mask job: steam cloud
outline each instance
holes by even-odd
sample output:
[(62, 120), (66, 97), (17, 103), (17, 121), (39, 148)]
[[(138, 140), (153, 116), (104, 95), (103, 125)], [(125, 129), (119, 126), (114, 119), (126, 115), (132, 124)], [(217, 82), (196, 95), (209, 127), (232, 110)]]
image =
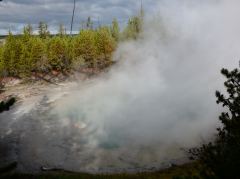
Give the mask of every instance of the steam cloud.
[[(223, 88), (223, 79), (219, 72), (222, 67), (233, 68), (237, 66), (240, 53), (240, 27), (239, 14), (240, 1), (236, 0), (208, 1), (188, 1), (160, 1), (152, 14), (146, 17), (145, 21), (144, 30), (139, 40), (121, 43), (113, 58), (118, 62), (109, 72), (89, 81), (64, 84), (61, 88), (53, 88), (42, 95), (27, 100), (16, 109), (16, 113), (5, 113), (0, 115), (1, 121), (1, 145), (5, 144), (10, 148), (6, 160), (17, 160), (20, 164), (19, 171), (37, 171), (40, 166), (63, 168), (68, 170), (97, 172), (108, 171), (116, 171), (120, 169), (136, 169), (150, 167), (164, 167), (170, 162), (180, 162), (186, 160), (186, 155), (183, 149), (199, 145), (213, 136), (215, 129), (218, 125), (217, 118), (221, 109), (215, 104), (214, 90)], [(3, 120), (7, 116), (9, 121)]]

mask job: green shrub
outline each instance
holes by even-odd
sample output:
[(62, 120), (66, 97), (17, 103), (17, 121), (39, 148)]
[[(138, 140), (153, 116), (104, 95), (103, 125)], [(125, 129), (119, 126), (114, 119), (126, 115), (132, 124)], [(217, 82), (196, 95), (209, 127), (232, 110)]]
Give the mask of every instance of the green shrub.
[(228, 71), (227, 69), (222, 69), (222, 73), (227, 79), (224, 84), (227, 91), (227, 95), (222, 94), (218, 91), (216, 92), (217, 102), (219, 104), (226, 108), (226, 112), (224, 112), (220, 115), (219, 119), (222, 123), (222, 127), (218, 129), (218, 134), (216, 140), (199, 148), (191, 149), (190, 153), (194, 159), (198, 159), (204, 167), (202, 174), (206, 178), (218, 178), (222, 179), (229, 178), (239, 178), (240, 164), (240, 72), (238, 68), (232, 71)]
[(97, 54), (97, 49), (95, 41), (95, 31), (87, 29), (88, 30), (81, 30), (78, 36), (74, 38), (72, 42), (73, 44), (73, 60), (84, 59), (85, 64), (89, 67), (93, 67), (94, 63), (94, 59), (96, 58)]
[(67, 49), (67, 43), (65, 39), (66, 38), (54, 37), (51, 39), (50, 39), (48, 47), (48, 55), (47, 57), (50, 65), (52, 69), (57, 70), (62, 70), (68, 68), (70, 61), (68, 58)]

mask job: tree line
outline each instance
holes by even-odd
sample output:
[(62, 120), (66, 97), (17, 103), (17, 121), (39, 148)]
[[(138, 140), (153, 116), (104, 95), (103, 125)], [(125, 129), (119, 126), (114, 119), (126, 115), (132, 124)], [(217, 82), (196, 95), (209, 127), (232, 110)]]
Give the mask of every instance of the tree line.
[(63, 25), (59, 26), (58, 34), (54, 35), (50, 33), (47, 23), (41, 22), (39, 23), (37, 35), (33, 33), (33, 29), (31, 25), (24, 26), (22, 35), (13, 35), (9, 30), (9, 34), (4, 44), (0, 46), (0, 76), (4, 77), (8, 76), (21, 77), (25, 77), (30, 76), (33, 72), (44, 73), (48, 73), (54, 70), (62, 72), (66, 71), (77, 70), (84, 68), (95, 68), (100, 69), (105, 68), (113, 64), (112, 55), (117, 46), (118, 42), (130, 39), (134, 39), (138, 38), (140, 32), (141, 32), (143, 21), (141, 16), (137, 16), (129, 19), (127, 26), (121, 31), (117, 19), (113, 20), (112, 25), (108, 26), (100, 26), (96, 28), (93, 28), (93, 24), (90, 17), (87, 19), (86, 26), (80, 30), (78, 34), (73, 36), (68, 35)]

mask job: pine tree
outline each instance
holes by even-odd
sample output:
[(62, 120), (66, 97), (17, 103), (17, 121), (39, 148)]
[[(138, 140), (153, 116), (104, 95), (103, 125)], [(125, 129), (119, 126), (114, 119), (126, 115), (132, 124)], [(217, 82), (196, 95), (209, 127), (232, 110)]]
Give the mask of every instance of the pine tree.
[(130, 18), (128, 21), (128, 23), (126, 27), (123, 32), (123, 37), (122, 35), (123, 40), (128, 39), (136, 39), (138, 38), (140, 33), (142, 32), (144, 20), (144, 11), (142, 1), (141, 2), (141, 8), (138, 15)]
[(114, 18), (114, 21), (113, 19), (111, 30), (112, 36), (116, 41), (117, 43), (119, 41), (120, 35), (120, 30), (118, 22), (116, 18)]
[(48, 25), (45, 23), (41, 21), (39, 24), (38, 29), (39, 34), (40, 38), (46, 39), (50, 34), (50, 32), (48, 30)]
[(17, 67), (19, 71), (18, 73), (19, 73), (18, 75), (22, 77), (28, 76), (30, 74), (31, 68), (30, 69), (31, 64), (28, 63), (30, 57), (31, 43), (30, 45), (29, 41), (23, 40), (25, 41), (21, 41), (21, 54), (19, 59), (19, 63)]
[(224, 84), (227, 90), (227, 96), (217, 91), (216, 94), (218, 104), (222, 104), (227, 110), (220, 115), (219, 119), (222, 123), (222, 127), (218, 129), (218, 134), (216, 140), (213, 142), (196, 149), (191, 149), (190, 153), (193, 159), (198, 159), (205, 168), (203, 172), (205, 178), (218, 178), (223, 179), (230, 178), (235, 179), (239, 178), (240, 164), (240, 71), (237, 69), (229, 72), (227, 69), (222, 69), (221, 73), (228, 79)]
[(19, 39), (21, 44), (21, 53), (20, 55), (18, 69), (19, 67), (19, 76), (25, 77), (26, 76), (30, 75), (31, 68), (31, 64), (28, 63), (30, 56), (31, 48), (32, 44), (30, 43), (32, 36), (31, 38), (32, 32), (32, 28), (29, 24), (28, 26), (24, 27), (23, 32), (23, 37), (22, 35)]
[(24, 34), (32, 35), (33, 33), (33, 28), (30, 23), (29, 25), (28, 23), (28, 25), (24, 27)]
[(100, 58), (99, 57), (97, 61), (95, 61), (95, 66), (99, 66), (97, 65), (104, 66), (109, 66), (107, 65), (111, 64), (111, 56), (113, 52), (115, 49), (115, 41), (112, 36), (111, 33), (110, 29), (107, 27), (102, 27), (97, 31), (96, 38), (96, 42), (98, 55)]
[(48, 60), (52, 68), (52, 69), (57, 70), (62, 70), (68, 66), (69, 62), (68, 62), (66, 50), (67, 46), (65, 40), (60, 38), (61, 37), (55, 37), (50, 40), (48, 50)]
[(17, 76), (19, 75), (20, 55), (21, 57), (22, 48), (22, 44), (20, 39), (16, 37), (13, 36), (11, 32), (9, 32), (9, 34), (6, 40), (6, 44), (5, 42), (2, 58), (2, 60), (4, 64), (6, 74), (12, 76)]
[(50, 70), (50, 66), (47, 58), (46, 51), (46, 42), (42, 39), (38, 37), (33, 37), (35, 38), (31, 38), (30, 45), (31, 46), (30, 51), (30, 55), (28, 61), (29, 69), (30, 67), (31, 71), (46, 73), (47, 72)]
[(93, 23), (90, 16), (87, 18), (86, 27), (87, 29), (91, 29), (92, 31), (93, 27)]
[(95, 42), (95, 32), (92, 30), (82, 30), (79, 35), (75, 38), (73, 40), (73, 57), (74, 61), (84, 59), (85, 65), (89, 67), (93, 67), (94, 63), (94, 59), (95, 59), (97, 54), (97, 50)]
[(141, 31), (142, 31), (142, 27), (143, 23), (141, 19), (141, 17), (136, 16), (134, 17), (133, 17), (129, 19), (127, 27), (124, 29), (123, 36), (124, 39), (136, 39), (138, 38)]

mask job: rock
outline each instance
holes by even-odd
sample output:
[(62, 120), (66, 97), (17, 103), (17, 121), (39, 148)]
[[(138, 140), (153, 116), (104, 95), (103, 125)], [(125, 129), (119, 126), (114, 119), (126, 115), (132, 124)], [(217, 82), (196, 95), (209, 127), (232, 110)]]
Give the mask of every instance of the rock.
[(23, 81), (21, 79), (12, 77), (5, 77), (0, 79), (0, 84), (6, 87), (9, 87), (17, 85), (21, 83)]

